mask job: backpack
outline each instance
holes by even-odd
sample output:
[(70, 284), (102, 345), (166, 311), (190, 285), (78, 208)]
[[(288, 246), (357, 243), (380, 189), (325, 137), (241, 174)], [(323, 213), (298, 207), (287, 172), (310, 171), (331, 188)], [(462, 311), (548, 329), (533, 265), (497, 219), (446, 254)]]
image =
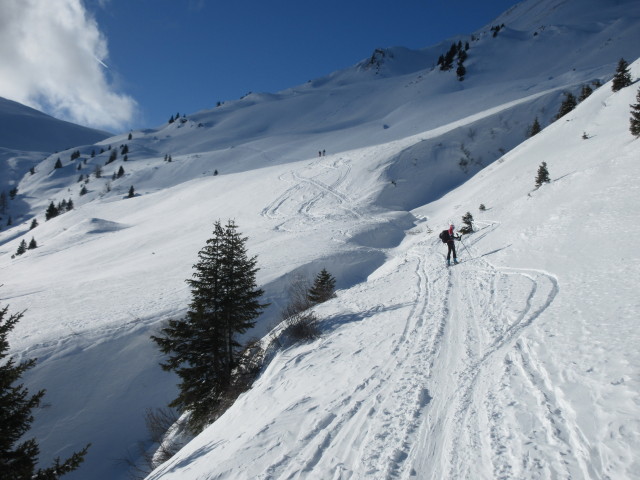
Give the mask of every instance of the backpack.
[(443, 241), (441, 242), (446, 243), (450, 240), (450, 236), (448, 230), (444, 230), (439, 234), (439, 238)]

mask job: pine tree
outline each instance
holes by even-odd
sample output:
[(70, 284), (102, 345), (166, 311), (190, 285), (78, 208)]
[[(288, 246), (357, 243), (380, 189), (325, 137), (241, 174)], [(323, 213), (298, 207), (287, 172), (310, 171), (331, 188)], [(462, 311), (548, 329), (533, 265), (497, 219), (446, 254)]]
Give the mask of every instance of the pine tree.
[(113, 149), (106, 163), (106, 165), (107, 165), (113, 162), (117, 159), (117, 156), (118, 154), (116, 149)]
[(58, 208), (54, 205), (53, 201), (52, 201), (47, 209), (45, 214), (45, 218), (47, 221), (59, 215), (59, 213)]
[(62, 168), (62, 164), (60, 158), (58, 158), (54, 166), (54, 169), (58, 169)]
[(544, 183), (549, 183), (550, 181), (549, 173), (548, 171), (546, 162), (542, 162), (542, 163), (539, 167), (536, 178), (535, 183), (536, 188), (538, 188)]
[(309, 301), (313, 304), (321, 303), (335, 297), (335, 286), (336, 280), (324, 267), (321, 272), (316, 277), (313, 284), (309, 290), (308, 297)]
[(464, 226), (458, 230), (464, 234), (468, 234), (473, 232), (474, 231), (473, 226), (473, 217), (471, 213), (467, 212), (462, 218), (462, 222)]
[(583, 85), (581, 91), (578, 101), (581, 102), (583, 101), (590, 96), (593, 92), (593, 90), (590, 85), (586, 84), (588, 85)]
[(34, 237), (33, 236), (27, 247), (27, 249), (31, 250), (32, 249), (36, 249), (37, 247), (37, 242), (36, 242)]
[(31, 223), (30, 227), (30, 231), (31, 230), (35, 228), (38, 226), (38, 222), (36, 218), (34, 218)]
[(135, 195), (135, 191), (133, 186), (131, 186), (128, 192), (127, 198), (133, 198)]
[(0, 359), (3, 363), (0, 367), (0, 478), (15, 480), (56, 480), (67, 473), (76, 470), (83, 461), (89, 447), (89, 444), (81, 451), (73, 454), (70, 458), (61, 463), (59, 457), (50, 468), (36, 470), (39, 452), (39, 446), (35, 439), (23, 440), (33, 421), (31, 411), (39, 406), (45, 391), (41, 390), (33, 395), (21, 384), (17, 384), (24, 372), (32, 368), (35, 364), (35, 359), (24, 361), (18, 364), (10, 357), (5, 361), (9, 349), (8, 334), (22, 317), (23, 313), (14, 314), (7, 317), (8, 313), (8, 306), (0, 309)]
[(27, 249), (27, 244), (25, 240), (23, 239), (20, 243), (15, 255), (19, 256), (25, 253)]
[(132, 133), (130, 132), (128, 136), (128, 140), (132, 140)]
[(631, 108), (630, 127), (631, 134), (637, 137), (640, 137), (640, 87), (637, 92), (636, 99), (637, 103), (630, 105)]
[(79, 195), (82, 196), (88, 193), (88, 191), (86, 187), (86, 185), (83, 185), (80, 190)]
[(462, 63), (459, 63), (457, 68), (456, 70), (456, 74), (459, 81), (463, 81), (466, 74), (466, 69)]
[(632, 84), (631, 76), (628, 68), (629, 66), (627, 62), (622, 57), (618, 63), (613, 79), (612, 84), (612, 91), (616, 92)]
[(530, 128), (529, 129), (528, 136), (529, 138), (534, 136), (540, 132), (541, 131), (541, 127), (537, 117), (535, 117), (534, 121)]
[(121, 165), (118, 171), (117, 170), (116, 178), (121, 178), (125, 173), (124, 169)]
[(575, 96), (571, 93), (565, 93), (565, 99), (562, 103), (558, 113), (556, 116), (556, 119), (559, 119), (568, 113), (572, 111), (576, 107), (577, 103)]
[(257, 270), (256, 257), (248, 258), (245, 245), (247, 240), (238, 233), (236, 224), (230, 220), (224, 228), (218, 220), (214, 226), (213, 236), (198, 254), (198, 261), (194, 266), (193, 278), (186, 281), (191, 287), (192, 299), (186, 317), (180, 320), (170, 320), (168, 326), (162, 329), (162, 337), (151, 337), (163, 353), (169, 355), (168, 360), (161, 365), (163, 369), (175, 371), (181, 379), (179, 396), (169, 404), (171, 406), (190, 411), (190, 426), (193, 431), (197, 431), (213, 420), (213, 415), (232, 379), (232, 371), (236, 364), (236, 355), (240, 346), (235, 335), (245, 332), (255, 324), (255, 320), (267, 305), (258, 302), (264, 291), (256, 288), (255, 278)]

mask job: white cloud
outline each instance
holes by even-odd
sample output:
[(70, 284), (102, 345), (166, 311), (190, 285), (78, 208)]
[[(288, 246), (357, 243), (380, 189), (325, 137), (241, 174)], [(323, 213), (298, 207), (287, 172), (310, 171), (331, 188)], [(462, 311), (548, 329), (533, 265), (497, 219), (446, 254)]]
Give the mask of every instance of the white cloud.
[(23, 103), (63, 119), (98, 128), (121, 130), (128, 126), (136, 112), (136, 102), (129, 96), (117, 92), (105, 75), (108, 53), (106, 40), (100, 31), (95, 20), (86, 10), (81, 0), (1, 0), (0, 5), (0, 96)]

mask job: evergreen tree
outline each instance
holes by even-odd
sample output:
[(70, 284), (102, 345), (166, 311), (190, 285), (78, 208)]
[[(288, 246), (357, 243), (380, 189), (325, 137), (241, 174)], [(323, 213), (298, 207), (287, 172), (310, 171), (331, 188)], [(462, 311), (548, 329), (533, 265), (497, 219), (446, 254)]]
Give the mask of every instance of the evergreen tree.
[(59, 215), (59, 213), (58, 208), (54, 205), (53, 201), (52, 201), (47, 209), (45, 214), (45, 218), (47, 221)]
[(466, 69), (462, 63), (459, 63), (457, 68), (456, 70), (456, 74), (459, 81), (463, 81), (466, 74)]
[(4, 363), (0, 364), (0, 478), (15, 480), (55, 480), (68, 473), (77, 469), (84, 459), (89, 445), (61, 463), (59, 457), (50, 468), (36, 470), (39, 452), (39, 446), (35, 439), (23, 440), (34, 420), (31, 411), (39, 406), (45, 391), (41, 390), (33, 395), (21, 384), (17, 384), (24, 372), (32, 368), (35, 364), (35, 358), (17, 364), (10, 356), (5, 362), (9, 349), (8, 334), (22, 317), (23, 313), (14, 314), (7, 317), (8, 313), (8, 306), (0, 309), (0, 360)]
[(58, 158), (54, 166), (54, 169), (58, 169), (62, 168), (62, 164), (60, 158)]
[(80, 190), (79, 195), (82, 196), (88, 193), (88, 191), (86, 187), (86, 185), (83, 185)]
[(132, 140), (132, 133), (130, 132), (128, 136), (128, 140)]
[(571, 93), (565, 93), (565, 99), (562, 103), (558, 113), (556, 116), (556, 119), (559, 119), (565, 115), (570, 112), (576, 107), (577, 103), (575, 96)]
[(131, 186), (128, 192), (127, 198), (133, 198), (135, 195), (135, 191), (133, 186)]
[(256, 288), (255, 278), (257, 270), (256, 257), (248, 258), (245, 245), (247, 240), (240, 235), (234, 222), (230, 220), (224, 229), (219, 221), (214, 224), (213, 236), (198, 254), (198, 261), (194, 266), (193, 278), (186, 281), (191, 287), (192, 299), (186, 317), (180, 320), (170, 320), (168, 326), (162, 329), (163, 337), (152, 336), (162, 352), (169, 355), (168, 360), (161, 365), (163, 369), (175, 371), (181, 379), (179, 396), (169, 405), (191, 412), (190, 426), (193, 431), (197, 431), (213, 420), (214, 413), (232, 379), (232, 371), (236, 364), (236, 355), (240, 346), (235, 336), (245, 332), (255, 324), (255, 320), (267, 305), (258, 302), (264, 291)]
[(541, 127), (537, 117), (535, 117), (534, 121), (530, 128), (529, 129), (528, 136), (529, 138), (537, 134), (541, 131)]
[(308, 293), (308, 299), (312, 304), (316, 304), (324, 302), (334, 297), (335, 297), (335, 286), (336, 280), (324, 267), (321, 272), (315, 277), (314, 282)]
[(593, 92), (593, 90), (590, 85), (587, 84), (582, 86), (581, 92), (579, 97), (578, 99), (580, 103), (590, 96)]
[(95, 177), (97, 178), (101, 178), (102, 176), (103, 171), (101, 166), (100, 165), (96, 165), (94, 171)]
[(550, 181), (549, 173), (548, 171), (546, 162), (542, 162), (542, 163), (539, 167), (536, 178), (535, 183), (536, 188), (538, 188), (544, 183), (549, 183)]
[(107, 165), (113, 162), (117, 159), (117, 156), (118, 154), (116, 149), (113, 149), (111, 152), (109, 157), (106, 163)]
[(35, 167), (31, 167), (30, 170), (30, 174), (33, 175), (37, 172), (35, 172)]
[(35, 218), (34, 218), (31, 223), (30, 227), (30, 231), (31, 230), (37, 227), (38, 225), (37, 219)]
[(612, 84), (612, 91), (616, 92), (632, 84), (631, 76), (628, 68), (629, 66), (627, 62), (622, 57), (618, 63), (613, 79)]
[(630, 127), (631, 134), (637, 137), (640, 137), (640, 87), (637, 92), (636, 99), (637, 103), (630, 105), (631, 108)]
[(121, 165), (118, 171), (117, 170), (116, 178), (121, 178), (125, 173), (124, 169)]
[(121, 154), (124, 155), (129, 153), (129, 148), (127, 144), (124, 144), (121, 150)]
[(23, 239), (20, 243), (15, 255), (21, 255), (25, 253), (27, 249), (27, 244), (25, 240)]
[(468, 234), (473, 232), (474, 231), (473, 226), (473, 217), (471, 213), (467, 212), (462, 218), (462, 222), (464, 226), (458, 230), (464, 234)]
[(33, 236), (27, 247), (28, 250), (37, 248), (37, 242), (36, 242), (34, 237)]
[(1, 192), (0, 193), (0, 214), (5, 214), (7, 209), (8, 203), (7, 194), (3, 191)]
[(72, 199), (70, 198), (67, 202), (66, 211), (70, 211), (74, 209), (74, 204)]

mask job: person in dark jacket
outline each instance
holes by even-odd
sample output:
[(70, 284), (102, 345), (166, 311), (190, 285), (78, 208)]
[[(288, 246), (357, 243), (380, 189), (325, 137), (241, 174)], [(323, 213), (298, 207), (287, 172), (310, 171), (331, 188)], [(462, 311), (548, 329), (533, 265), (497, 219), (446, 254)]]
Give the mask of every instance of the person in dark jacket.
[(448, 230), (449, 240), (446, 242), (448, 247), (447, 261), (447, 265), (450, 265), (450, 259), (453, 252), (453, 258), (454, 264), (458, 264), (454, 240), (459, 240), (461, 239), (460, 235), (455, 236), (454, 232), (455, 226), (451, 223)]

